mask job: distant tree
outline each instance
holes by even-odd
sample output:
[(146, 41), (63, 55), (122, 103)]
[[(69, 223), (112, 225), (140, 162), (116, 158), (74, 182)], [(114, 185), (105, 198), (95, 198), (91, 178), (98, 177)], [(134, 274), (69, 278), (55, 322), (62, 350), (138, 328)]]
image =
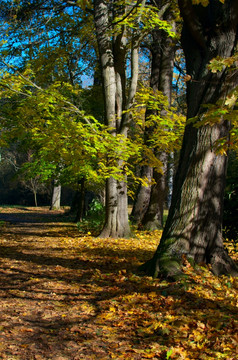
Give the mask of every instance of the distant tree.
[(51, 203), (50, 210), (58, 210), (60, 209), (61, 199), (61, 185), (56, 183), (58, 182), (54, 180), (53, 183), (52, 190)]

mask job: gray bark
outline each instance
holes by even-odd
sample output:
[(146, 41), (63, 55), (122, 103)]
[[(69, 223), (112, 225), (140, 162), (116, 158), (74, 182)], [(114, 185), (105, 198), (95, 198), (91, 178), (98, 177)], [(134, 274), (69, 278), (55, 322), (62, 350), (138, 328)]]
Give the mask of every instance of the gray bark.
[(167, 195), (167, 203), (168, 209), (170, 208), (172, 195), (174, 179), (174, 175), (175, 171), (174, 169), (175, 165), (174, 160), (174, 152), (171, 152), (168, 157), (167, 170), (167, 180), (166, 178), (168, 190)]
[[(108, 33), (111, 29), (109, 9), (109, 4), (102, 0), (94, 0), (94, 15), (96, 30), (98, 47), (100, 55), (105, 103), (105, 122), (111, 128), (112, 135), (117, 136), (118, 134), (127, 136), (128, 126), (125, 122), (125, 118), (122, 114), (126, 107), (126, 48), (124, 27), (116, 37)], [(106, 221), (100, 237), (128, 237), (130, 233), (128, 213), (128, 202), (126, 176), (125, 180), (119, 182), (113, 178), (107, 179), (106, 192)], [(123, 159), (118, 159), (118, 165), (119, 167)]]
[(50, 210), (59, 210), (60, 208), (61, 192), (61, 186), (60, 184), (56, 185), (54, 181), (52, 196)]
[(180, 1), (179, 3), (184, 22), (182, 37), (182, 43), (186, 59), (187, 74), (193, 79), (188, 83), (187, 91), (188, 119), (196, 116), (198, 128), (188, 123), (185, 131), (179, 165), (176, 177), (170, 210), (161, 241), (153, 258), (141, 268), (154, 276), (163, 275), (173, 277), (181, 273), (181, 266), (183, 254), (196, 263), (206, 262), (211, 264), (213, 272), (217, 275), (224, 274), (238, 275), (238, 270), (236, 265), (228, 255), (223, 246), (222, 229), (223, 200), (226, 172), (227, 160), (226, 156), (217, 155), (214, 148), (215, 142), (221, 138), (229, 136), (229, 124), (224, 118), (220, 117), (218, 123), (212, 126), (208, 124), (199, 126), (199, 122), (203, 119), (206, 112), (204, 105), (209, 104), (215, 104), (219, 99), (224, 101), (226, 94), (238, 86), (238, 75), (236, 69), (224, 69), (216, 74), (208, 71), (207, 66), (212, 58), (219, 56), (226, 58), (232, 56), (237, 45), (238, 26), (238, 2), (234, 0), (227, 0), (224, 5), (216, 1), (211, 0), (208, 7), (192, 6), (190, 2)]
[[(136, 195), (136, 200), (133, 206), (131, 217), (132, 222), (137, 225), (141, 225), (140, 224), (148, 208), (150, 200), (151, 189), (151, 185), (146, 186), (140, 185), (138, 191)], [(153, 171), (152, 167), (147, 165), (146, 165), (142, 167), (141, 172), (141, 176), (142, 178), (146, 177), (150, 183), (152, 181)]]
[(34, 189), (33, 191), (34, 199), (35, 207), (39, 206), (38, 205), (37, 198), (37, 193)]

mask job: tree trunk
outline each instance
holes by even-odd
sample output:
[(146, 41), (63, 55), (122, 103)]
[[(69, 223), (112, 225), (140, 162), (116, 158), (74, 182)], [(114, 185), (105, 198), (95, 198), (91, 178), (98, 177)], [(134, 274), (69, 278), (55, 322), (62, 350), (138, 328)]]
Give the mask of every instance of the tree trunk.
[(170, 208), (172, 195), (174, 179), (175, 167), (174, 156), (174, 152), (172, 152), (168, 155), (167, 170), (167, 179), (166, 179), (168, 191), (167, 194), (167, 206), (168, 210)]
[[(134, 99), (138, 78), (138, 64), (139, 30), (135, 31), (131, 43), (131, 78), (128, 90), (126, 87), (126, 70), (127, 48), (126, 30), (124, 25), (115, 35), (109, 34), (112, 29), (112, 16), (124, 15), (126, 8), (124, 5), (116, 6), (113, 1), (106, 2), (102, 0), (94, 0), (94, 17), (102, 74), (105, 104), (105, 121), (111, 130), (112, 135), (116, 136), (118, 135), (127, 137), (128, 130), (130, 123), (129, 110)], [(100, 236), (103, 237), (128, 237), (130, 234), (128, 211), (127, 178), (125, 173), (123, 181), (117, 181), (113, 178), (107, 180), (106, 193), (106, 219), (104, 227)], [(118, 167), (122, 167), (123, 159), (118, 158)], [(144, 4), (145, 0), (141, 2)]]
[(179, 3), (184, 22), (182, 34), (182, 43), (186, 60), (187, 74), (191, 76), (191, 80), (188, 84), (187, 91), (188, 119), (196, 117), (196, 127), (190, 124), (186, 126), (180, 158), (179, 166), (177, 171), (171, 205), (168, 217), (161, 241), (152, 259), (142, 266), (142, 269), (154, 276), (163, 275), (169, 277), (179, 275), (181, 271), (182, 256), (186, 256), (197, 263), (210, 263), (215, 275), (226, 274), (238, 275), (238, 269), (223, 247), (222, 230), (223, 200), (227, 162), (227, 156), (216, 155), (215, 146), (216, 141), (229, 135), (229, 124), (221, 115), (214, 126), (201, 123), (206, 113), (205, 104), (215, 104), (220, 100), (224, 103), (225, 96), (238, 85), (238, 75), (236, 69), (225, 69), (216, 73), (209, 72), (207, 66), (212, 58), (218, 56), (225, 58), (232, 56), (237, 43), (238, 5), (237, 0), (227, 0), (224, 5), (217, 1), (210, 1), (208, 6), (195, 5), (181, 0)]
[[(151, 185), (146, 186), (140, 185), (138, 191), (136, 195), (136, 199), (134, 203), (131, 215), (131, 219), (133, 223), (134, 224), (139, 225), (141, 222), (144, 216), (149, 205), (150, 200), (151, 186)], [(151, 182), (153, 174), (153, 168), (150, 166), (146, 165), (142, 167), (141, 172), (141, 177), (143, 178), (145, 177)]]
[(163, 222), (164, 202), (165, 204), (167, 190), (166, 181), (167, 154), (163, 152), (160, 154), (159, 158), (164, 165), (163, 168), (163, 173), (158, 173), (154, 168), (154, 177), (155, 183), (152, 187), (149, 205), (145, 214), (142, 220), (142, 224), (144, 229), (153, 231), (154, 230), (161, 229), (163, 226)]
[(34, 199), (35, 207), (39, 206), (38, 205), (37, 198), (37, 193), (34, 189), (33, 191)]
[[(154, 30), (152, 33), (153, 37), (152, 52), (151, 85), (151, 86), (154, 91), (160, 90), (168, 99), (169, 105), (171, 102), (173, 69), (175, 49), (175, 44), (172, 38), (168, 36), (168, 34), (162, 30)], [(166, 182), (166, 177), (168, 154), (164, 152), (160, 152), (158, 156), (163, 165), (163, 173), (158, 173), (154, 168), (154, 179), (156, 183), (152, 187), (150, 195), (150, 201), (146, 211), (141, 222), (144, 229), (151, 230), (161, 229), (163, 226), (163, 215), (164, 205), (166, 198), (166, 193), (167, 189)], [(170, 10), (164, 14), (166, 20), (170, 15)], [(150, 111), (147, 111), (146, 117), (150, 118)], [(148, 133), (153, 132), (153, 129), (148, 129)]]
[(61, 192), (61, 186), (60, 184), (58, 185), (55, 184), (55, 182), (54, 180), (53, 189), (52, 198), (51, 203), (50, 210), (59, 210), (60, 208)]
[(74, 221), (77, 222), (82, 222), (85, 211), (85, 180), (83, 177), (80, 181), (80, 190), (78, 198), (77, 211), (76, 216)]
[[(112, 135), (117, 136), (120, 132), (127, 136), (127, 126), (121, 132), (122, 124), (122, 112), (125, 107), (125, 68), (126, 52), (124, 34), (123, 30), (112, 40), (111, 34), (108, 33), (111, 26), (110, 19), (110, 12), (109, 5), (102, 0), (94, 0), (94, 18), (96, 30), (102, 73), (105, 107), (105, 123), (110, 127)], [(127, 200), (127, 193), (126, 176), (125, 181), (119, 182), (113, 178), (107, 179), (106, 192), (106, 215), (105, 224), (100, 237), (128, 237), (130, 233)], [(120, 165), (120, 159), (117, 165)]]

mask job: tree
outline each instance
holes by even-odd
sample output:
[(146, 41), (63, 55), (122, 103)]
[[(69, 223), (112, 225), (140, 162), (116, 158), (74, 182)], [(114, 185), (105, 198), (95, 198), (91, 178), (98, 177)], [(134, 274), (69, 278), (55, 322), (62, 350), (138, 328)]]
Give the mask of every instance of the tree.
[[(10, 3), (8, 0), (0, 2), (1, 12), (1, 17), (3, 21), (2, 32), (2, 38), (5, 40), (1, 49), (1, 60), (6, 59), (1, 64), (5, 71), (4, 76), (9, 72), (12, 74), (18, 69), (21, 75), (24, 74), (25, 69), (31, 69), (32, 73), (31, 80), (34, 79), (35, 87), (33, 92), (31, 93), (32, 88), (29, 82), (28, 94), (31, 98), (29, 103), (41, 87), (43, 91), (59, 82), (62, 87), (68, 83), (76, 90), (68, 93), (68, 100), (81, 109), (82, 107), (82, 101), (76, 93), (80, 91), (79, 86), (81, 79), (82, 73), (86, 73), (85, 68), (89, 68), (88, 64), (95, 56), (92, 44), (92, 39), (88, 40), (88, 28), (91, 28), (93, 16), (83, 11), (76, 3), (53, 1), (52, 0), (37, 3), (33, 0), (28, 2), (22, 1), (15, 3)], [(23, 112), (23, 120), (27, 112), (29, 121), (31, 117), (36, 118), (35, 125), (41, 127), (39, 117), (34, 115), (26, 104), (22, 104)], [(41, 109), (38, 108), (38, 114), (46, 119), (47, 107), (46, 102), (44, 107), (44, 98), (38, 99), (37, 107), (41, 102)], [(58, 204), (55, 203), (55, 194), (59, 200), (59, 191), (53, 193), (51, 207), (59, 206), (59, 202), (57, 199)], [(15, 108), (20, 103), (27, 94), (23, 92), (21, 98), (15, 99)], [(44, 171), (45, 161), (38, 162), (39, 173)], [(54, 174), (46, 169), (45, 173), (48, 171), (49, 176), (55, 175), (58, 180), (62, 174)], [(62, 160), (56, 155), (52, 163), (56, 163)], [(24, 130), (26, 134), (30, 132), (26, 125)], [(6, 62), (9, 62), (15, 66), (11, 68)], [(59, 190), (59, 187), (54, 187), (54, 191)], [(60, 166), (56, 166), (55, 169), (60, 170)], [(41, 129), (44, 133), (44, 124)], [(29, 24), (34, 23), (34, 28)], [(5, 86), (9, 85), (5, 80)], [(35, 158), (40, 152), (36, 152)], [(14, 89), (19, 91), (19, 87)], [(40, 157), (43, 158), (42, 152)], [(51, 16), (47, 16), (50, 12)]]
[[(144, 141), (144, 149), (141, 163), (142, 167), (139, 189), (131, 217), (133, 222), (139, 225), (143, 224), (143, 214), (148, 220), (147, 225), (149, 229), (156, 229), (162, 225), (161, 218), (163, 214), (163, 208), (165, 197), (165, 192), (162, 187), (165, 183), (165, 177), (163, 173), (168, 156), (172, 151), (179, 150), (181, 146), (182, 137), (184, 130), (185, 117), (177, 111), (177, 107), (171, 107), (167, 96), (161, 91), (156, 90), (157, 81), (154, 88), (145, 87), (140, 89), (137, 94), (135, 104), (133, 108), (133, 116), (137, 121), (137, 126), (140, 130), (141, 141)], [(149, 195), (152, 186), (152, 196)], [(154, 172), (153, 179), (151, 173)]]
[[(150, 32), (153, 27), (157, 26), (172, 34), (171, 26), (168, 22), (161, 19), (168, 6), (167, 2), (157, 13), (155, 17), (155, 8), (146, 5), (146, 1), (142, 0), (125, 5), (118, 2), (94, 0), (94, 15), (96, 32), (101, 65), (104, 90), (106, 124), (108, 125), (115, 137), (128, 137), (128, 132), (132, 123), (130, 113), (131, 108), (133, 104), (138, 80), (138, 72), (139, 48), (142, 38)], [(127, 172), (125, 171), (124, 178), (119, 181), (112, 177), (107, 181), (106, 202), (106, 222), (103, 230), (101, 236), (106, 237), (110, 236), (115, 237), (127, 237), (130, 233), (128, 221), (127, 202)], [(131, 71), (130, 78), (127, 78), (127, 74), (126, 67), (128, 54), (130, 54), (130, 67)], [(125, 159), (119, 155), (118, 162), (118, 168), (123, 168), (125, 163)]]
[[(168, 36), (166, 32), (155, 28), (152, 32), (153, 39), (152, 50), (151, 81), (151, 86), (154, 91), (160, 90), (167, 98), (169, 107), (171, 105), (173, 70), (174, 66), (175, 46), (176, 44), (174, 38)], [(141, 221), (145, 229), (152, 230), (163, 227), (163, 213), (167, 190), (166, 179), (168, 156), (168, 151), (161, 151), (155, 150), (157, 154), (156, 155), (163, 165), (162, 171), (158, 172), (157, 168), (153, 169), (155, 182), (151, 189), (150, 200), (148, 207)], [(174, 16), (170, 7), (165, 13), (164, 18), (174, 22)], [(148, 117), (150, 118), (151, 113), (147, 113)], [(162, 117), (164, 112), (162, 109)]]
[[(169, 2), (158, 0), (154, 2), (158, 8), (167, 7), (163, 15), (163, 20), (171, 24), (173, 30), (172, 34), (157, 26), (151, 32), (151, 40), (148, 46), (151, 53), (151, 66), (150, 85), (155, 94), (159, 90), (167, 99), (168, 105), (161, 103), (159, 107), (149, 105), (145, 115), (145, 120), (149, 125), (151, 118), (157, 118), (162, 129), (168, 118), (165, 114), (171, 105), (172, 93), (172, 85), (174, 65), (174, 58), (178, 36), (175, 21), (179, 19), (178, 14), (178, 8), (173, 1)], [(143, 166), (142, 171), (142, 176), (151, 179), (153, 176), (153, 186), (144, 186), (141, 184), (138, 190), (131, 216), (134, 223), (141, 225), (146, 229), (151, 230), (163, 227), (163, 211), (167, 193), (167, 165), (170, 151), (174, 151), (171, 146), (172, 142), (176, 148), (175, 142), (171, 138), (171, 132), (175, 129), (169, 128), (166, 123), (165, 130), (167, 133), (167, 138), (171, 140), (170, 145), (165, 148), (162, 143), (159, 145), (159, 138), (156, 148), (152, 149), (161, 166), (153, 168), (147, 165)], [(155, 136), (155, 128), (159, 125), (155, 123), (145, 127), (145, 142), (149, 145), (153, 136)], [(170, 110), (168, 115), (174, 117)], [(178, 112), (177, 108), (172, 110)]]
[[(121, 189), (126, 186), (124, 181), (120, 182), (128, 158), (132, 149), (126, 140), (127, 126), (124, 126), (128, 118), (127, 114), (123, 115), (124, 123), (121, 127), (119, 136), (114, 140), (114, 132), (92, 129), (94, 120), (87, 118), (86, 125), (81, 112), (82, 104), (78, 104), (79, 97), (69, 90), (66, 96), (67, 100), (62, 103), (59, 97), (55, 98), (56, 87), (62, 89), (68, 86), (75, 86), (75, 72), (77, 75), (79, 68), (79, 54), (85, 45), (85, 36), (90, 31), (85, 31), (84, 25), (84, 13), (79, 4), (90, 5), (89, 2), (72, 2), (46, 1), (40, 6), (32, 0), (28, 3), (21, 1), (5, 12), (5, 16), (9, 21), (9, 30), (15, 39), (19, 39), (20, 48), (16, 55), (13, 50), (14, 61), (21, 64), (22, 68), (33, 69), (32, 75), (35, 85), (33, 85), (35, 95), (32, 91), (32, 84), (27, 84), (30, 86), (28, 95), (23, 91), (23, 95), (29, 98), (21, 107), (23, 119), (30, 115), (34, 120), (30, 127), (30, 138), (37, 142), (39, 150), (37, 154), (45, 161), (35, 159), (38, 163), (46, 161), (55, 165), (55, 169), (62, 170), (61, 162), (63, 161), (63, 174), (52, 173), (57, 179), (62, 180), (71, 168), (70, 174), (75, 183), (85, 177), (86, 181), (94, 176), (97, 180), (103, 178), (110, 182), (116, 182)], [(122, 102), (125, 103), (125, 62), (126, 58), (124, 53), (123, 64), (120, 63), (122, 53), (120, 49), (120, 41), (116, 40), (115, 51), (119, 50), (116, 56), (117, 85), (117, 112), (118, 118), (113, 119), (119, 124), (123, 109)], [(126, 105), (129, 106), (135, 92), (137, 71), (136, 70), (137, 60), (133, 62), (134, 74), (131, 84), (131, 91)], [(126, 215), (127, 212), (127, 195), (121, 197), (122, 189), (118, 201)], [(135, 36), (131, 52), (133, 59), (137, 59), (138, 51), (138, 40)], [(28, 27), (21, 24), (29, 24), (29, 19), (34, 22), (34, 31), (27, 31)], [(30, 47), (21, 39), (30, 38)], [(109, 161), (105, 164), (104, 157), (106, 149)], [(69, 139), (69, 133), (73, 134), (75, 142)], [(99, 148), (94, 143), (95, 131)], [(46, 20), (46, 14), (52, 13), (52, 17)], [(53, 145), (53, 139), (59, 135), (59, 139)], [(99, 175), (100, 167), (104, 169), (104, 174)], [(16, 58), (20, 52), (24, 60)], [(111, 119), (106, 124), (112, 129)], [(124, 159), (115, 162), (115, 157)], [(34, 106), (27, 106), (33, 100)], [(38, 115), (33, 114), (38, 107)], [(74, 153), (76, 161), (71, 161)], [(9, 46), (5, 54), (9, 55)], [(10, 90), (20, 91), (15, 87)], [(66, 106), (69, 111), (62, 111)], [(84, 131), (79, 135), (79, 128)], [(5, 85), (8, 86), (7, 81), (5, 76)], [(118, 10), (121, 5), (115, 5)], [(75, 93), (81, 90), (77, 87)], [(86, 126), (91, 133), (87, 133)], [(48, 92), (48, 97), (43, 96)], [(74, 168), (75, 174), (71, 175)], [(122, 220), (122, 212), (119, 216)], [(120, 35), (114, 37), (119, 39)], [(67, 124), (60, 121), (65, 120)], [(107, 175), (111, 171), (110, 177)], [(122, 80), (120, 85), (120, 76)], [(55, 111), (57, 107), (59, 111)], [(78, 140), (82, 137), (82, 141)]]
[(58, 182), (54, 180), (53, 182), (53, 186), (51, 199), (51, 203), (50, 210), (58, 210), (60, 209), (61, 195), (61, 185), (56, 183)]
[(38, 206), (38, 202), (37, 197), (38, 194), (47, 194), (48, 192), (48, 187), (46, 183), (42, 180), (42, 177), (40, 173), (33, 164), (31, 165), (33, 157), (33, 152), (28, 147), (28, 149), (24, 155), (25, 159), (19, 167), (19, 171), (17, 172), (17, 176), (21, 185), (26, 189), (31, 191), (33, 193), (34, 199), (34, 203), (36, 207)]
[[(138, 59), (139, 45), (137, 33), (133, 38), (131, 53), (131, 60), (132, 72), (128, 98), (126, 98), (126, 63), (127, 47), (126, 26), (122, 25), (117, 33), (112, 34), (112, 25), (111, 16), (118, 17), (125, 15), (126, 8), (115, 3), (112, 11), (110, 8), (114, 4), (110, 1), (107, 3), (102, 0), (94, 0), (94, 15), (96, 32), (102, 73), (105, 107), (105, 120), (107, 125), (111, 130), (114, 136), (122, 136), (127, 137), (129, 122), (128, 114), (122, 113), (131, 106), (136, 90), (138, 75)], [(123, 180), (119, 181), (112, 177), (107, 179), (106, 192), (106, 221), (100, 237), (128, 237), (130, 233), (127, 208), (128, 208), (126, 173)], [(122, 167), (124, 160), (121, 155), (118, 160), (118, 167)]]
[[(217, 154), (217, 143), (223, 139), (228, 140), (230, 124), (226, 115), (229, 104), (227, 98), (238, 85), (238, 76), (237, 69), (233, 65), (224, 67), (219, 71), (209, 71), (208, 66), (211, 60), (219, 56), (224, 59), (232, 57), (236, 49), (238, 36), (238, 4), (236, 0), (216, 1), (218, 0), (204, 1), (179, 0), (179, 4), (184, 23), (181, 40), (186, 59), (187, 79), (187, 124), (185, 130), (182, 147), (169, 214), (161, 241), (152, 259), (143, 265), (142, 269), (156, 277), (160, 274), (169, 277), (173, 277), (181, 273), (181, 266), (184, 256), (190, 261), (197, 263), (210, 263), (214, 274), (218, 275), (225, 274), (238, 275), (237, 267), (224, 248), (222, 236), (222, 224), (223, 202), (227, 162), (227, 157), (223, 154)], [(217, 109), (213, 108), (212, 115), (210, 110), (215, 104)]]

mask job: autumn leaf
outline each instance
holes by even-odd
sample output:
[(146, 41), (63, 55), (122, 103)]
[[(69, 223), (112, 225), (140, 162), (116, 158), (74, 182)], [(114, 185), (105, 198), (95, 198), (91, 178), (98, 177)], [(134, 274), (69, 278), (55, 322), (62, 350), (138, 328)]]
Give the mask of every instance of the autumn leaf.
[[(87, 234), (79, 234), (76, 225), (65, 216), (63, 211), (50, 213), (47, 208), (0, 208), (0, 214), (8, 223), (0, 232), (1, 310), (1, 332), (0, 355), (5, 354), (7, 360), (16, 357), (20, 359), (35, 358), (41, 360), (49, 358), (59, 359), (63, 355), (71, 360), (82, 356), (86, 359), (188, 359), (209, 359), (236, 359), (238, 341), (237, 332), (238, 320), (236, 315), (238, 283), (237, 279), (232, 277), (214, 277), (206, 265), (194, 268), (185, 261), (183, 270), (186, 275), (186, 281), (179, 280), (172, 283), (139, 275), (136, 271), (137, 267), (152, 255), (157, 247), (162, 231), (136, 231), (133, 239), (100, 239)], [(233, 244), (228, 242), (227, 247), (232, 257), (237, 261), (238, 257)], [(33, 225), (32, 219), (39, 221)]]

